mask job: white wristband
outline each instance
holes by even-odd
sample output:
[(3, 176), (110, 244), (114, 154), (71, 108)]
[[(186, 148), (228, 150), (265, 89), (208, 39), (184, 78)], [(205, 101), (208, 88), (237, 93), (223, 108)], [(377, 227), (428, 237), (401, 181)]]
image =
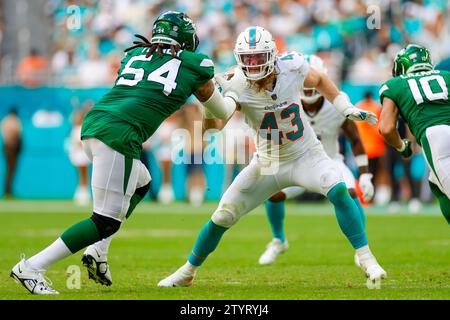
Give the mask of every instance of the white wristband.
[[(206, 101), (202, 103), (205, 108), (218, 119), (226, 120), (232, 115), (236, 108), (236, 101), (231, 97), (223, 97), (221, 93), (215, 88), (214, 91), (210, 98)], [(206, 117), (206, 111), (205, 114)]]
[(355, 161), (358, 167), (368, 166), (369, 162), (368, 161), (368, 156), (366, 154), (362, 154), (355, 157)]
[(341, 92), (338, 96), (337, 95), (333, 101), (333, 104), (335, 107), (340, 113), (345, 115), (345, 110), (352, 107), (353, 106), (350, 101), (348, 97), (345, 93)]

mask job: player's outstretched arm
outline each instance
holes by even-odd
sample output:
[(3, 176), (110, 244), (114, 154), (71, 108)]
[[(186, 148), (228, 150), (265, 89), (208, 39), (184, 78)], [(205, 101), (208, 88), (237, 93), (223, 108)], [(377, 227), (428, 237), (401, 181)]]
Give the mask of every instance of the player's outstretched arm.
[(332, 80), (324, 73), (319, 72), (312, 68), (310, 68), (304, 80), (304, 87), (312, 88), (313, 87), (317, 89), (327, 100), (332, 102), (336, 109), (347, 118), (354, 121), (365, 121), (373, 125), (377, 124), (377, 118), (375, 114), (355, 107), (350, 101), (347, 95), (339, 90)]
[(234, 112), (236, 108), (236, 101), (233, 97), (229, 96), (223, 96), (216, 88), (212, 80), (210, 80), (196, 90), (194, 94), (202, 104), (205, 108), (205, 118), (216, 118), (220, 119), (227, 120), (231, 117)]
[(352, 151), (355, 157), (355, 161), (358, 167), (359, 173), (359, 182), (363, 196), (363, 197), (366, 202), (371, 200), (374, 195), (374, 187), (372, 181), (373, 175), (369, 171), (369, 164), (368, 157), (365, 151), (357, 128), (354, 122), (348, 119), (347, 118), (341, 126), (344, 132), (344, 133), (351, 143)]
[(411, 141), (407, 139), (402, 139), (397, 129), (397, 122), (399, 114), (399, 111), (394, 101), (384, 96), (383, 102), (383, 106), (380, 117), (380, 122), (378, 128), (379, 133), (383, 136), (384, 140), (398, 151), (403, 157), (407, 157), (411, 156), (412, 152), (411, 145)]
[(232, 115), (238, 106), (237, 102), (240, 96), (247, 86), (247, 81), (241, 69), (235, 68), (232, 78), (228, 79), (220, 77), (216, 77), (216, 80), (222, 89), (222, 95), (215, 86), (212, 80), (210, 80), (203, 85), (194, 93), (206, 109), (205, 112), (205, 118), (211, 119), (213, 117), (224, 120), (228, 120)]

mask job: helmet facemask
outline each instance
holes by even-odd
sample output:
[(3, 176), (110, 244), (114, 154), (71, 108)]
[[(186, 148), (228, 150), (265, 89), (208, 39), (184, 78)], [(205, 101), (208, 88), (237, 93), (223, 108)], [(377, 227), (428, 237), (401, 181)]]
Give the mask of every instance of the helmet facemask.
[(312, 104), (318, 101), (321, 96), (322, 98), (322, 95), (314, 88), (303, 88), (303, 92), (301, 94), (301, 100), (308, 104)]
[(275, 58), (276, 53), (272, 51), (264, 51), (262, 52), (256, 52), (236, 53), (235, 51), (235, 56), (239, 66), (242, 68), (243, 72), (247, 79), (255, 81), (264, 78), (268, 75), (274, 70), (274, 66)]
[[(303, 90), (300, 95), (301, 95), (301, 100), (306, 103), (308, 104), (312, 104), (318, 101), (322, 96), (319, 92), (319, 91), (314, 88), (303, 88)], [(321, 73), (327, 74), (328, 72), (326, 67), (324, 63), (321, 58), (315, 55), (305, 55), (305, 59), (312, 68), (317, 71)]]

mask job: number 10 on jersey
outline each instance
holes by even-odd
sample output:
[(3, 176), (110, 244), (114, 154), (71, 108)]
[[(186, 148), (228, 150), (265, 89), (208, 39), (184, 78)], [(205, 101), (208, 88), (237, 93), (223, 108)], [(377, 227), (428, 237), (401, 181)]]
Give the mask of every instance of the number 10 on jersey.
[[(298, 104), (293, 103), (281, 111), (280, 116), (280, 121), (285, 121), (290, 119), (290, 124), (294, 130), (286, 132), (285, 133), (279, 129), (276, 113), (272, 112), (265, 113), (261, 123), (259, 132), (259, 136), (267, 140), (272, 140), (276, 144), (283, 144), (283, 139), (287, 139), (291, 141), (295, 141), (299, 139), (303, 136), (304, 128), (300, 115), (300, 110)], [(279, 134), (273, 134), (275, 130), (275, 132)]]

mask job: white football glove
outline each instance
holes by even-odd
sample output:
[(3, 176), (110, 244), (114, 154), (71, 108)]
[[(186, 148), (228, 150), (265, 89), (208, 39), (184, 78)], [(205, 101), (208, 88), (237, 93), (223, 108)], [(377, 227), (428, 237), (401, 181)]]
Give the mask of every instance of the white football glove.
[(363, 197), (364, 201), (368, 202), (369, 201), (373, 198), (374, 194), (374, 187), (371, 180), (373, 176), (371, 173), (364, 173), (360, 175), (359, 182), (360, 188), (363, 194)]
[[(222, 93), (224, 97), (228, 96), (232, 98), (236, 101), (238, 101), (243, 92), (247, 86), (247, 80), (241, 68), (237, 67), (230, 74), (226, 73), (219, 74), (215, 75), (215, 79), (217, 83), (222, 89)], [(231, 79), (228, 79), (230, 75), (231, 75)]]
[(344, 116), (349, 119), (353, 121), (365, 121), (371, 124), (372, 125), (376, 125), (378, 120), (376, 115), (372, 112), (363, 110), (355, 107), (348, 107), (344, 112)]
[(357, 108), (351, 103), (349, 97), (343, 91), (337, 96), (334, 98), (333, 104), (339, 112), (340, 112), (347, 118), (354, 121), (365, 121), (374, 126), (377, 122), (377, 118), (374, 113)]

